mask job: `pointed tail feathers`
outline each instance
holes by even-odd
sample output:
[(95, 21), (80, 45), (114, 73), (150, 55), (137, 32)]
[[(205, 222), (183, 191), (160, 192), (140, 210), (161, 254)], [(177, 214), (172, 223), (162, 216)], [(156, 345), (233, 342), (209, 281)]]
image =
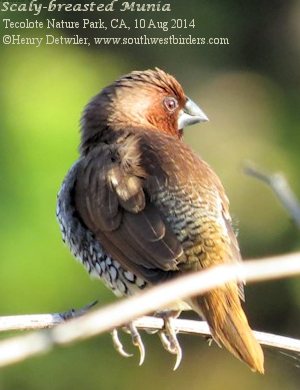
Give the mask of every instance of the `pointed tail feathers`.
[(262, 349), (255, 337), (249, 325), (245, 314), (242, 308), (238, 295), (236, 286), (227, 284), (224, 288), (216, 289), (202, 296), (196, 297), (192, 299), (192, 306), (195, 311), (204, 316), (209, 325), (213, 338), (220, 345), (222, 345), (235, 356), (249, 365), (252, 370), (260, 373), (264, 373), (264, 357)]

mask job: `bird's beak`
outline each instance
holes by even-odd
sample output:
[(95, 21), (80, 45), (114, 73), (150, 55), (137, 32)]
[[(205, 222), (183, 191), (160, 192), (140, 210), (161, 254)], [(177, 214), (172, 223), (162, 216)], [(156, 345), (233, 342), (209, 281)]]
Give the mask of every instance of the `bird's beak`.
[(199, 122), (204, 122), (209, 120), (208, 118), (203, 111), (199, 108), (197, 104), (192, 101), (191, 99), (187, 98), (186, 104), (182, 110), (180, 110), (178, 118), (178, 128), (179, 130), (183, 129), (187, 126), (195, 124)]

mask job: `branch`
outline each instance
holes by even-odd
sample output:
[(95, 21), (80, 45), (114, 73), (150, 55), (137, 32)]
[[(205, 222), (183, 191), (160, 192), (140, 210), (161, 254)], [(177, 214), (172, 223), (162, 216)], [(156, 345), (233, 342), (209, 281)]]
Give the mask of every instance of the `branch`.
[(29, 330), (44, 329), (53, 327), (66, 321), (72, 318), (76, 318), (81, 316), (98, 303), (95, 301), (78, 310), (72, 309), (63, 313), (44, 314), (24, 315), (0, 316), (0, 332), (10, 331), (17, 330)]
[(282, 205), (286, 209), (297, 226), (300, 230), (300, 204), (297, 198), (293, 192), (286, 179), (284, 175), (280, 173), (269, 174), (255, 167), (250, 163), (246, 163), (244, 169), (245, 173), (258, 179), (268, 185), (277, 197)]
[[(25, 330), (33, 330), (50, 328), (63, 323), (67, 320), (64, 315), (57, 313), (52, 314), (23, 315), (0, 317), (0, 331)], [(261, 344), (266, 346), (288, 350), (300, 353), (300, 340), (295, 339), (262, 332), (255, 331), (256, 338)], [(212, 336), (206, 321), (200, 321), (180, 319), (174, 319), (173, 321), (175, 329), (179, 333), (194, 335)], [(152, 331), (156, 330), (162, 330), (164, 326), (164, 322), (161, 318), (145, 316), (134, 321), (135, 328)], [(74, 318), (79, 316), (76, 312)]]
[[(118, 302), (80, 317), (73, 319), (48, 330), (40, 330), (24, 336), (19, 336), (0, 342), (0, 366), (5, 366), (48, 351), (55, 345), (65, 345), (78, 340), (83, 340), (119, 327), (148, 313), (157, 311), (160, 307), (166, 307), (175, 301), (203, 293), (229, 282), (236, 281), (242, 282), (246, 281), (251, 282), (281, 278), (292, 276), (300, 273), (300, 252), (266, 259), (259, 261), (255, 260), (239, 263), (222, 265), (199, 272), (190, 274), (152, 288), (133, 297)], [(295, 341), (297, 350), (299, 341)], [(296, 350), (292, 346), (290, 350)]]
[[(256, 337), (260, 344), (270, 347), (287, 350), (300, 353), (300, 340), (296, 339), (272, 334), (258, 331), (254, 331)], [(180, 333), (207, 336), (211, 336), (210, 330), (206, 321), (197, 321), (193, 320), (176, 319), (174, 322), (174, 326), (176, 330)], [(164, 323), (162, 319), (154, 317), (143, 317), (139, 319), (134, 321), (134, 325), (138, 328), (146, 330), (158, 330), (163, 329)]]

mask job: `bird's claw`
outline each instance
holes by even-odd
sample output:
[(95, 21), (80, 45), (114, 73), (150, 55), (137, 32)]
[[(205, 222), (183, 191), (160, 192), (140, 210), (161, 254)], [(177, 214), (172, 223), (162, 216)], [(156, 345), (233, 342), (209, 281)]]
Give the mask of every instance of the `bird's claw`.
[(130, 323), (128, 326), (129, 331), (131, 335), (133, 345), (137, 347), (139, 350), (140, 356), (139, 365), (140, 367), (143, 363), (145, 359), (145, 349), (144, 344), (140, 335), (136, 327), (133, 323)]
[[(158, 313), (158, 316), (162, 318), (164, 322), (164, 328), (158, 332), (160, 338), (163, 346), (169, 353), (176, 355), (176, 359), (175, 364), (173, 370), (175, 371), (179, 366), (181, 362), (182, 358), (182, 350), (178, 341), (174, 325), (173, 320), (178, 314), (172, 311), (167, 311), (169, 312)], [(145, 347), (139, 332), (133, 322), (124, 327), (124, 331), (131, 335), (132, 342), (139, 350), (140, 356), (139, 365), (141, 366), (145, 359)], [(114, 329), (111, 333), (114, 347), (122, 356), (126, 357), (130, 357), (133, 355), (126, 352), (119, 338), (117, 329)]]
[(174, 327), (173, 320), (174, 316), (173, 312), (165, 312), (167, 313), (163, 313), (162, 317), (164, 321), (164, 328), (161, 332), (160, 330), (159, 335), (163, 346), (169, 353), (177, 355), (176, 356), (176, 361), (173, 370), (175, 371), (179, 366), (181, 362), (182, 358), (182, 350), (178, 341), (175, 328)]
[(111, 333), (113, 344), (114, 347), (119, 354), (124, 357), (130, 357), (134, 355), (127, 353), (124, 349), (123, 345), (119, 338), (118, 331), (117, 329), (113, 329), (113, 330)]
[[(212, 337), (208, 336), (206, 339), (207, 343), (208, 343), (209, 347), (211, 346), (214, 340)], [(222, 346), (220, 345), (219, 345), (220, 347)]]
[[(131, 335), (132, 342), (134, 346), (136, 346), (139, 350), (140, 356), (139, 365), (141, 366), (143, 363), (145, 359), (145, 348), (143, 342), (139, 333), (136, 327), (133, 323), (131, 323), (125, 327), (124, 328), (125, 331)], [(111, 333), (114, 347), (120, 354), (120, 355), (126, 357), (130, 357), (134, 354), (130, 354), (125, 351), (122, 343), (119, 338), (117, 329), (114, 329)]]

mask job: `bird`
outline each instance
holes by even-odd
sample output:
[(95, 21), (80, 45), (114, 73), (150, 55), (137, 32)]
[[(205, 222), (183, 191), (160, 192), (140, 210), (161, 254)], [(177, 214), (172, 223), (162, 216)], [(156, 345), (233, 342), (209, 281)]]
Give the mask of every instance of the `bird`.
[[(241, 254), (229, 211), (229, 202), (222, 184), (215, 172), (184, 141), (184, 129), (188, 126), (209, 120), (202, 109), (187, 95), (175, 77), (158, 68), (141, 71), (133, 71), (121, 77), (99, 92), (85, 107), (81, 120), (81, 140), (79, 148), (80, 155), (67, 174), (58, 193), (56, 213), (64, 241), (69, 247), (72, 253), (85, 267), (90, 274), (99, 278), (118, 296), (130, 296), (150, 287), (189, 273), (205, 270), (217, 265), (241, 261)], [(181, 359), (181, 349), (170, 320), (185, 310), (193, 310), (207, 321), (213, 340), (249, 366), (252, 371), (264, 373), (264, 354), (250, 327), (241, 303), (243, 299), (243, 286), (233, 281), (202, 295), (186, 299), (160, 311), (165, 321), (165, 331), (160, 333), (165, 349), (177, 354), (176, 369)], [(129, 326), (134, 342), (144, 354), (137, 330)], [(114, 343), (120, 344), (115, 332)], [(119, 352), (126, 354), (119, 345)]]

